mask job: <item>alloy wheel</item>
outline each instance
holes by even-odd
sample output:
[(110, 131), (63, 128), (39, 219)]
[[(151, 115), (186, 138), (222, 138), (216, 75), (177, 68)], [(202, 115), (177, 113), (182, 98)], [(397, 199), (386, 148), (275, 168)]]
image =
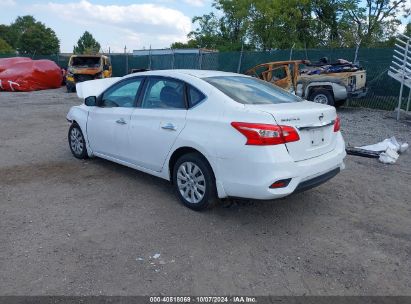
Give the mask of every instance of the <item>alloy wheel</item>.
[(203, 199), (206, 192), (206, 183), (204, 175), (200, 168), (196, 164), (192, 162), (185, 162), (180, 165), (177, 171), (177, 184), (179, 191), (185, 200), (191, 204), (195, 204), (199, 203)]
[(313, 100), (314, 102), (322, 104), (328, 104), (328, 99), (326, 95), (324, 94), (319, 94), (315, 96)]
[(72, 149), (75, 154), (80, 155), (83, 153), (84, 145), (84, 140), (82, 135), (79, 129), (75, 127), (73, 128), (72, 129), (70, 135), (70, 145)]

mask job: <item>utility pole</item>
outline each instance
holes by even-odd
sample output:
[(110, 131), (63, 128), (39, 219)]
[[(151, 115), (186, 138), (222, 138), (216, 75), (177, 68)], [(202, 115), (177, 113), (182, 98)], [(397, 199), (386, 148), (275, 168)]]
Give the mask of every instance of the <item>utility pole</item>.
[(292, 47), (291, 47), (289, 59), (291, 61), (292, 60), (293, 50), (295, 46), (295, 43), (293, 43)]
[(199, 62), (198, 63), (200, 71), (202, 68), (202, 59), (203, 61), (202, 55), (202, 51), (200, 47), (199, 52)]
[(148, 69), (151, 70), (151, 64), (152, 66), (151, 57), (151, 45), (150, 43), (149, 54), (149, 65)]
[(126, 74), (127, 75), (129, 70), (128, 65), (128, 59), (127, 48), (125, 45), (124, 50), (125, 58)]
[(176, 50), (172, 49), (172, 67), (170, 68), (174, 69), (175, 61), (175, 51)]
[(237, 69), (237, 73), (240, 73), (242, 61), (243, 55), (244, 43), (242, 40), (242, 43), (240, 55)]

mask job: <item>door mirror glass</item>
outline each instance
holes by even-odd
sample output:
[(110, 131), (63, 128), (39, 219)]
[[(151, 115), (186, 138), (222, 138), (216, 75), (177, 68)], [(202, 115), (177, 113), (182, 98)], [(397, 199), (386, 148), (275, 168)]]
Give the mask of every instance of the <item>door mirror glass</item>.
[(90, 96), (86, 98), (85, 99), (85, 105), (88, 106), (96, 106), (97, 104), (97, 100), (96, 96)]

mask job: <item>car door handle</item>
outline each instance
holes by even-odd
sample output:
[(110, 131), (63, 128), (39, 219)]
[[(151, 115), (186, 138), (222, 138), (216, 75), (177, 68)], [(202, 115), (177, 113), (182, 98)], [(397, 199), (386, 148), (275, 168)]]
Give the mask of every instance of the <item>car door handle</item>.
[(172, 123), (168, 123), (166, 124), (161, 126), (161, 128), (167, 130), (176, 131), (177, 129)]
[(123, 125), (127, 123), (123, 118), (116, 120), (116, 123), (119, 124)]

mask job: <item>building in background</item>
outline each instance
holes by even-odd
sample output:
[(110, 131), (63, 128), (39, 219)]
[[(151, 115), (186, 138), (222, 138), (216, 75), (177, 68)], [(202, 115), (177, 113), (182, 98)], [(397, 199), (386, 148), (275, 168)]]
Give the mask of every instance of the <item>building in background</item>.
[(161, 55), (184, 54), (203, 54), (216, 53), (219, 51), (215, 50), (213, 50), (201, 48), (199, 49), (151, 49), (137, 50), (133, 50), (133, 55), (136, 56)]

